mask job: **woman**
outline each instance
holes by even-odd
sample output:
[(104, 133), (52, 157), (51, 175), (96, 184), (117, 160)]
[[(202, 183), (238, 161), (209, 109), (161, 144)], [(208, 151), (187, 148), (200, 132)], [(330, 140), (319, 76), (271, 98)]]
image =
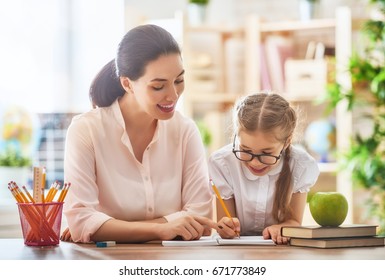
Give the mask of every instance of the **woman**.
[(177, 237), (186, 240), (198, 239), (203, 235), (209, 235), (212, 228), (217, 228), (216, 224), (210, 219), (212, 215), (212, 198), (208, 188), (208, 174), (204, 149), (198, 129), (192, 120), (188, 119), (175, 110), (178, 101), (184, 89), (184, 72), (179, 46), (170, 33), (160, 27), (153, 25), (143, 25), (132, 29), (123, 38), (118, 47), (116, 58), (103, 67), (91, 85), (90, 96), (94, 109), (73, 119), (67, 133), (65, 157), (65, 179), (72, 184), (65, 203), (65, 213), (69, 227), (62, 235), (62, 240), (72, 240), (76, 242), (87, 242), (109, 240), (120, 242), (144, 242), (152, 240), (169, 240)]

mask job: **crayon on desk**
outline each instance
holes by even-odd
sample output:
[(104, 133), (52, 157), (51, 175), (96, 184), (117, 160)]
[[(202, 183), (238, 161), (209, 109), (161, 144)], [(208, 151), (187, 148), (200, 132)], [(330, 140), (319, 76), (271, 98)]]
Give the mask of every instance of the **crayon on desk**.
[(101, 242), (96, 242), (96, 247), (112, 247), (116, 245), (116, 242), (114, 241), (99, 241)]

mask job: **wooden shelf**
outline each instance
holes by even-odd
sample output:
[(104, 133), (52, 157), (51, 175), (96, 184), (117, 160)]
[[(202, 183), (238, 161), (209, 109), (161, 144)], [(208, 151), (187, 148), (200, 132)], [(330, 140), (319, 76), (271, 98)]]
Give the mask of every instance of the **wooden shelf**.
[(324, 163), (321, 162), (317, 164), (319, 168), (321, 173), (332, 173), (337, 172), (337, 164), (336, 162), (332, 162)]
[(188, 32), (190, 32), (205, 33), (203, 32), (212, 33), (221, 34), (230, 36), (243, 35), (244, 31), (243, 28), (237, 28), (218, 26), (209, 26), (204, 25), (200, 26), (189, 26), (184, 29)]
[(274, 32), (295, 31), (300, 31), (316, 29), (331, 28), (335, 28), (336, 24), (335, 19), (314, 19), (306, 22), (300, 21), (291, 21), (269, 22), (260, 22), (260, 32)]
[(199, 102), (220, 103), (233, 103), (241, 96), (237, 94), (223, 93), (205, 93), (207, 94), (189, 92), (188, 94), (189, 94), (188, 100), (191, 102)]

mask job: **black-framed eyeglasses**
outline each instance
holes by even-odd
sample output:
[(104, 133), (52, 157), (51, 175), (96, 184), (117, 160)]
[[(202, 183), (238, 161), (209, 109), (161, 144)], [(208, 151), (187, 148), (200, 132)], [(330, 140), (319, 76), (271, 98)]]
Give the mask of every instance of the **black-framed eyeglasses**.
[(276, 156), (268, 154), (254, 154), (250, 152), (246, 151), (239, 150), (235, 150), (235, 144), (236, 136), (235, 134), (234, 138), (232, 151), (236, 158), (241, 161), (248, 162), (252, 161), (255, 157), (256, 158), (262, 163), (268, 165), (272, 165), (276, 164), (279, 159), (281, 158), (284, 148), (286, 144), (286, 140), (283, 147), (279, 154), (279, 156)]

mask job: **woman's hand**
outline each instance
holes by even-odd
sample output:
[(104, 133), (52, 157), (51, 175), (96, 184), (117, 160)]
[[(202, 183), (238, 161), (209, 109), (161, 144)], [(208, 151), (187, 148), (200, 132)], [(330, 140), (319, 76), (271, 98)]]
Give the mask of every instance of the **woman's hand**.
[(230, 239), (239, 236), (240, 230), (240, 223), (238, 219), (237, 218), (233, 218), (223, 217), (218, 223), (219, 230), (217, 230), (219, 235), (223, 238)]
[(158, 225), (159, 229), (158, 235), (160, 240), (171, 240), (179, 236), (182, 240), (196, 240), (205, 235), (210, 235), (212, 227), (217, 230), (219, 229), (217, 224), (209, 218), (197, 216), (184, 216), (176, 220)]
[(267, 227), (263, 230), (262, 234), (265, 240), (266, 239), (272, 239), (275, 243), (280, 245), (289, 243), (287, 242), (290, 240), (286, 237), (281, 236), (281, 225), (274, 225)]

